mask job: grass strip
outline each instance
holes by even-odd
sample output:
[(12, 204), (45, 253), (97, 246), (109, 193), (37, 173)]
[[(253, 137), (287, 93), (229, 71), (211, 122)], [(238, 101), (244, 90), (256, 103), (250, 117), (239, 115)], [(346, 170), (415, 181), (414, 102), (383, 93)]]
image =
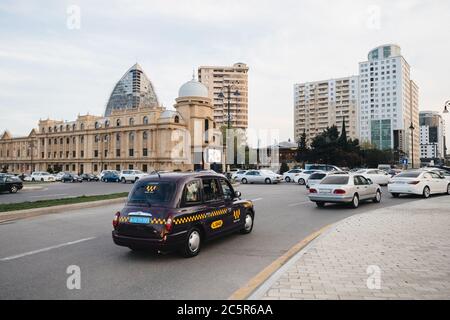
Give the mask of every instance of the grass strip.
[(128, 192), (120, 192), (122, 193), (117, 193), (101, 195), (83, 196), (74, 197), (58, 199), (41, 200), (37, 201), (31, 201), (16, 203), (0, 204), (0, 212), (6, 212), (18, 210), (30, 209), (48, 207), (63, 205), (80, 203), (96, 201), (103, 200), (114, 199), (128, 196)]

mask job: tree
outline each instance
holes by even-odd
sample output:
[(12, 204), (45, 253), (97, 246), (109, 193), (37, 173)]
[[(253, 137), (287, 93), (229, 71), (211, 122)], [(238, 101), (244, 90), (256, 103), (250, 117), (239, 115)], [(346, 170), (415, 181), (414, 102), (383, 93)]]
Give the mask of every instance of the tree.
[(307, 161), (308, 155), (308, 151), (309, 151), (306, 140), (306, 131), (304, 130), (297, 143), (298, 147), (297, 148), (296, 157), (296, 161), (299, 162), (303, 162)]
[(289, 169), (289, 168), (286, 162), (283, 162), (281, 163), (280, 172), (278, 173), (282, 174), (290, 170)]

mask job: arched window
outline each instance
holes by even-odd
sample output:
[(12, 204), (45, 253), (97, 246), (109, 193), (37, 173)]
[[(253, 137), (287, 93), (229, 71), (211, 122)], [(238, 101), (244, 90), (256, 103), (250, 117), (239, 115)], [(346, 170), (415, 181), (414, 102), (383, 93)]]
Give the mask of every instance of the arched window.
[(76, 129), (76, 124), (73, 124), (72, 126), (72, 130), (75, 131)]
[(73, 139), (73, 144), (77, 143), (76, 142), (76, 138), (74, 136), (73, 138), (72, 141)]
[(64, 131), (63, 130), (63, 125), (60, 125), (60, 132)]
[(107, 119), (104, 124), (105, 128), (109, 127), (110, 123), (109, 119), (108, 121)]
[(132, 126), (134, 125), (134, 118), (130, 118), (129, 121), (129, 125)]
[(52, 132), (52, 128), (50, 126), (48, 129), (49, 134), (50, 133)]
[(60, 143), (62, 146), (63, 142), (63, 138), (60, 138)]
[(104, 136), (104, 142), (108, 142), (109, 138), (109, 136), (110, 135), (106, 134)]
[(54, 126), (54, 132), (57, 132), (57, 126)]
[(66, 127), (66, 131), (69, 131), (70, 129), (70, 127), (67, 123)]
[(118, 128), (121, 124), (121, 123), (120, 119), (117, 119), (116, 121), (116, 125)]
[(97, 143), (99, 140), (99, 135), (95, 135), (95, 142)]
[(174, 118), (174, 122), (177, 123), (179, 123), (179, 116), (175, 116)]
[(148, 124), (148, 118), (149, 117), (145, 116), (143, 118), (143, 124), (146, 125)]
[(80, 143), (83, 143), (84, 141), (84, 136), (80, 136)]
[(116, 141), (119, 142), (120, 142), (121, 135), (122, 134), (118, 133), (116, 135)]
[(81, 123), (80, 126), (80, 130), (84, 130), (84, 123)]
[(147, 140), (148, 138), (148, 133), (149, 132), (145, 131), (143, 133), (143, 140)]
[(69, 144), (70, 142), (70, 140), (67, 136), (66, 143)]
[(95, 124), (95, 129), (99, 129), (101, 127), (99, 122), (96, 121)]
[(58, 144), (58, 142), (56, 138), (54, 140), (54, 144)]
[(134, 132), (130, 132), (129, 135), (129, 142), (132, 143), (134, 142)]

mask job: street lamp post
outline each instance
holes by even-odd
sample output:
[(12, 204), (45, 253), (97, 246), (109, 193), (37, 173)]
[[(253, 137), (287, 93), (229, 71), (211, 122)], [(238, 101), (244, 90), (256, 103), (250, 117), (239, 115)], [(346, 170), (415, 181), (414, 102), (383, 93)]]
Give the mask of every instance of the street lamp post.
[(411, 165), (414, 170), (414, 135), (413, 135), (415, 127), (414, 126), (412, 120), (409, 128), (411, 132)]
[[(227, 99), (227, 129), (231, 129), (231, 103), (232, 95), (237, 96), (241, 95), (237, 88), (234, 84), (229, 84), (224, 86), (226, 93), (226, 98), (225, 96), (223, 92), (220, 92), (218, 95), (219, 98), (225, 98)], [(225, 161), (226, 169), (228, 172), (229, 170), (228, 165), (227, 165)], [(227, 147), (226, 142), (226, 138), (225, 141), (225, 148)], [(235, 90), (234, 91), (234, 92), (231, 91)], [(226, 153), (227, 152), (223, 153), (226, 154)]]
[[(443, 114), (447, 115), (448, 113), (449, 115), (450, 104), (450, 100), (449, 100), (445, 102), (444, 107)], [(447, 141), (446, 137), (444, 135), (444, 164), (446, 163), (446, 159)]]

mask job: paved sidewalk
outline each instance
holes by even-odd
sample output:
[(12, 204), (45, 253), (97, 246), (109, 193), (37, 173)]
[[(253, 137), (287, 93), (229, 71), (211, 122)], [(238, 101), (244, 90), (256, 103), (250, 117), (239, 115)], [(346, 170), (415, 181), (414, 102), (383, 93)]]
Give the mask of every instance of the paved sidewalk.
[[(450, 299), (450, 196), (438, 196), (425, 200), (413, 201), (409, 203), (356, 215), (341, 221), (310, 244), (257, 289), (249, 299)], [(326, 214), (326, 207), (320, 214)]]

